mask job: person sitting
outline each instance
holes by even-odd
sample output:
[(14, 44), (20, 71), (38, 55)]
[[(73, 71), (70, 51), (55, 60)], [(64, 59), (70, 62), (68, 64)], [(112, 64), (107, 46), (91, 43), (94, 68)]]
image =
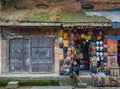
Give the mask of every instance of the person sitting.
[(82, 81), (79, 80), (79, 76), (78, 78), (79, 75), (80, 63), (78, 59), (76, 59), (72, 61), (70, 65), (70, 73), (69, 74), (72, 79), (73, 79), (73, 84), (74, 82), (73, 86), (77, 86), (77, 83)]

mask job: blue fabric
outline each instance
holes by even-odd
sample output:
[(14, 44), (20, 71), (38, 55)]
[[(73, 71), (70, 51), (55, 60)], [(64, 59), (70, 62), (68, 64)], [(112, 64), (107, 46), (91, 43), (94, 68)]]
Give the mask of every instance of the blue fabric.
[(112, 35), (108, 35), (107, 38), (114, 38), (118, 40), (120, 40), (120, 36)]
[(120, 22), (112, 22), (112, 27), (115, 28), (120, 28)]
[(70, 67), (70, 73), (71, 73), (75, 72), (78, 76), (79, 74), (80, 65), (78, 63), (75, 70), (74, 71), (74, 67), (73, 62), (71, 62)]

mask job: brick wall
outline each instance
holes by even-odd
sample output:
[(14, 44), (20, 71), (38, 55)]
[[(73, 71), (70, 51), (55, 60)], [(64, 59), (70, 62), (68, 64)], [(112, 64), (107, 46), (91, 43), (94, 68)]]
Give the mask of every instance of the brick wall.
[(76, 0), (50, 0), (52, 1), (46, 0), (28, 0), (30, 1), (26, 0), (20, 0), (22, 1), (18, 0), (16, 3), (14, 0), (6, 0), (7, 3), (6, 6), (12, 6), (20, 8), (24, 7), (25, 8), (33, 8), (37, 6), (35, 5), (41, 4), (45, 4), (49, 6), (51, 8), (55, 7), (59, 7), (63, 9), (64, 10), (77, 11), (81, 11), (81, 4), (85, 4), (90, 3), (94, 6), (94, 9), (99, 10), (109, 9), (116, 8), (120, 8), (120, 0), (80, 0), (83, 2), (81, 3), (82, 2), (77, 3)]
[[(54, 40), (54, 51), (53, 49), (54, 53), (54, 61), (55, 59), (54, 64), (54, 69), (55, 67), (54, 72), (57, 74), (59, 74), (59, 60), (58, 55), (59, 49), (58, 51), (59, 45), (58, 41), (59, 42), (57, 38), (58, 38), (57, 35), (58, 37), (57, 33), (58, 35), (58, 29), (60, 28), (53, 28), (55, 27), (51, 28), (46, 28), (42, 27), (44, 28), (6, 28), (3, 30), (3, 34), (4, 34), (2, 38), (2, 48), (1, 46), (2, 50), (2, 74), (9, 73), (9, 68), (7, 64), (7, 60), (6, 62), (7, 58), (7, 49), (6, 51), (7, 47), (7, 35), (10, 34), (8, 35), (23, 36), (29, 36), (27, 37), (36, 36), (47, 36), (56, 38)], [(50, 35), (47, 35), (48, 34)]]

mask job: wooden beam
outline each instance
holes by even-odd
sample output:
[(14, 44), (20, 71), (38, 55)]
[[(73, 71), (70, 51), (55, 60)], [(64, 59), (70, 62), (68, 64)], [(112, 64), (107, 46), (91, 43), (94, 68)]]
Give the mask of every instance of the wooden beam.
[(37, 27), (44, 26), (53, 27), (51, 26), (57, 27), (61, 26), (65, 27), (74, 26), (112, 26), (112, 23), (110, 22), (64, 22), (58, 23), (50, 22), (46, 23), (42, 22), (38, 23), (39, 22), (33, 23), (28, 22), (20, 23), (13, 23), (7, 22), (9, 23), (5, 22), (0, 22), (0, 26), (8, 27), (11, 26), (18, 26), (23, 27), (21, 26), (26, 27), (32, 27), (36, 26)]

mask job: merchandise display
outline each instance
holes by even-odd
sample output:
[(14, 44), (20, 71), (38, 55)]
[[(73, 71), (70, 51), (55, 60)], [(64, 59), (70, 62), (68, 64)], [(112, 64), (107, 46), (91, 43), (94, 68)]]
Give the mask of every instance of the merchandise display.
[[(60, 75), (68, 75), (69, 73), (69, 68), (70, 64), (73, 60), (78, 59), (80, 62), (80, 71), (83, 70), (90, 70), (92, 74), (93, 73), (96, 74), (100, 72), (101, 73), (104, 75), (104, 78), (101, 78), (102, 83), (101, 85), (106, 86), (104, 85), (109, 86), (110, 84), (110, 83), (113, 84), (114, 86), (113, 82), (116, 83), (114, 80), (112, 83), (109, 80), (110, 78), (110, 75), (114, 76), (118, 76), (118, 74), (119, 70), (117, 69), (119, 68), (117, 65), (116, 69), (113, 68), (116, 68), (112, 66), (116, 65), (111, 63), (113, 63), (113, 59), (110, 59), (113, 58), (116, 60), (117, 60), (117, 42), (115, 39), (111, 39), (107, 38), (103, 33), (105, 32), (103, 30), (99, 30), (93, 29), (92, 30), (86, 29), (87, 30), (83, 29), (84, 30), (75, 28), (74, 29), (62, 30), (60, 30), (59, 35), (59, 51), (60, 69)], [(100, 85), (97, 81), (99, 80), (99, 76), (97, 75), (98, 76), (94, 76), (94, 78), (96, 86), (98, 86)], [(113, 73), (117, 73), (115, 74), (113, 75)], [(102, 76), (100, 73), (100, 77)], [(109, 77), (105, 77), (108, 76), (109, 76)], [(103, 81), (104, 79), (104, 83)], [(117, 64), (117, 61), (116, 62)]]
[(105, 73), (99, 72), (97, 73), (93, 73), (91, 74), (93, 79), (93, 86), (97, 86), (98, 87), (103, 86), (101, 87), (110, 86), (118, 86), (118, 78), (116, 77), (111, 76), (107, 75), (103, 74)]

